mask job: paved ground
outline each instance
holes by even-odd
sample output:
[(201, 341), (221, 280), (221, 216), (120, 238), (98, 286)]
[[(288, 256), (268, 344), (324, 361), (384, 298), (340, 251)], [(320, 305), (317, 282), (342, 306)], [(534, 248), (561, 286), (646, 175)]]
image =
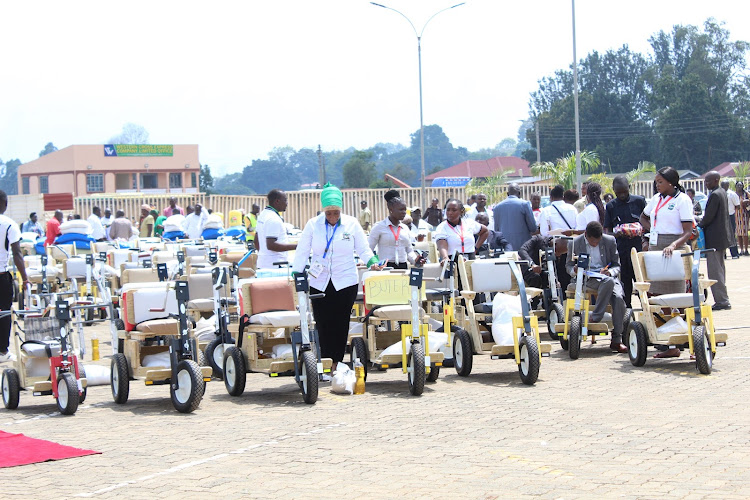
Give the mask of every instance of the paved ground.
[(539, 381), (533, 388), (522, 385), (513, 361), (475, 357), (475, 370), (467, 380), (448, 369), (417, 398), (409, 396), (405, 376), (395, 370), (370, 376), (365, 396), (337, 396), (324, 389), (316, 406), (306, 406), (291, 379), (272, 379), (260, 374), (249, 375), (246, 393), (238, 399), (227, 395), (222, 382), (211, 382), (200, 408), (190, 416), (177, 413), (172, 407), (167, 386), (146, 388), (141, 382), (131, 382), (131, 399), (124, 407), (113, 403), (108, 385), (91, 388), (86, 402), (72, 418), (59, 415), (51, 397), (34, 397), (24, 392), (18, 411), (0, 410), (0, 429), (103, 452), (99, 455), (0, 470), (1, 497), (62, 498), (186, 498), (210, 495), (217, 498), (429, 498), (437, 496), (485, 499), (531, 497), (556, 498), (613, 497), (638, 498), (750, 498), (750, 449), (748, 401), (750, 397), (750, 284), (744, 280), (750, 270), (750, 257), (728, 263), (728, 284), (734, 309), (716, 314), (718, 328), (732, 328), (728, 346), (720, 349), (711, 376), (699, 376), (686, 355), (676, 360), (649, 360), (644, 368), (633, 368), (625, 355), (609, 354), (606, 341), (584, 349), (580, 360), (570, 361), (557, 344), (543, 362)]

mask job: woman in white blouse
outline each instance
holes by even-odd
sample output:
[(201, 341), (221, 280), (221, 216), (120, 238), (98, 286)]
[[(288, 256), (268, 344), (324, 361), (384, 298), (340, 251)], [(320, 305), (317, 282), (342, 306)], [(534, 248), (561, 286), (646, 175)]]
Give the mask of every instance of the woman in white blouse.
[(390, 190), (383, 195), (387, 203), (389, 215), (385, 219), (378, 222), (372, 227), (368, 240), (370, 248), (375, 252), (377, 247), (377, 253), (381, 261), (387, 260), (387, 266), (397, 269), (407, 269), (407, 262), (413, 265), (423, 264), (424, 258), (415, 252), (412, 246), (410, 229), (402, 221), (406, 215), (406, 203), (400, 198), (398, 190)]
[(602, 186), (598, 183), (592, 182), (587, 185), (586, 200), (586, 205), (582, 212), (577, 215), (576, 222), (576, 233), (580, 234), (584, 233), (587, 225), (591, 222), (596, 221), (603, 225), (604, 221), (605, 209), (601, 198), (602, 192)]
[[(650, 231), (649, 242), (649, 251), (662, 251), (665, 257), (671, 256), (674, 251), (688, 251), (686, 244), (691, 236), (694, 222), (693, 203), (680, 184), (678, 171), (671, 167), (665, 167), (657, 171), (655, 178), (655, 186), (657, 193), (648, 203), (640, 217), (640, 222), (645, 231)], [(649, 292), (655, 295), (678, 293), (684, 293), (686, 288), (684, 279), (674, 281), (662, 281), (652, 283)], [(656, 357), (676, 357), (680, 355), (679, 349), (675, 348), (657, 354)]]
[(322, 357), (330, 357), (334, 363), (331, 371), (335, 371), (338, 362), (343, 360), (348, 338), (350, 312), (357, 295), (358, 281), (358, 274), (354, 257), (355, 253), (373, 270), (381, 270), (382, 266), (378, 266), (378, 258), (370, 249), (364, 231), (356, 218), (342, 213), (343, 197), (341, 191), (328, 183), (320, 194), (324, 212), (307, 222), (297, 246), (293, 268), (294, 273), (302, 273), (310, 258), (310, 267), (308, 271), (311, 294), (324, 292), (326, 296), (312, 301), (313, 313), (318, 331)]
[[(487, 228), (473, 220), (463, 218), (464, 212), (463, 204), (458, 200), (450, 198), (445, 205), (446, 219), (437, 226), (434, 236), (441, 262), (448, 258), (453, 256), (456, 251), (464, 255), (466, 259), (473, 260), (475, 256), (475, 248), (483, 244), (489, 233)], [(479, 234), (475, 244), (474, 234)]]

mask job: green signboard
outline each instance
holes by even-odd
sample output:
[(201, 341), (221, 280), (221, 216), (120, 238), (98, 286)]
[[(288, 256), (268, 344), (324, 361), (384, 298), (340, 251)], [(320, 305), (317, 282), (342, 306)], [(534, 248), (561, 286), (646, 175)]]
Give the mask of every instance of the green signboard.
[(105, 157), (114, 157), (121, 156), (125, 157), (140, 156), (150, 156), (169, 157), (173, 156), (173, 145), (132, 144), (106, 144), (104, 147), (104, 153)]

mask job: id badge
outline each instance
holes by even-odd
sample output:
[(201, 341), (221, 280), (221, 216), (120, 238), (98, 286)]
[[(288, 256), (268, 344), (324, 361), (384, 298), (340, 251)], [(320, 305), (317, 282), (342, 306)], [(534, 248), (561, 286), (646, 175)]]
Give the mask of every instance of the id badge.
[(657, 245), (658, 239), (658, 234), (657, 232), (652, 230), (650, 233), (649, 238), (649, 244), (655, 246)]
[(310, 267), (308, 270), (308, 274), (313, 277), (316, 278), (324, 271), (324, 267), (322, 263), (319, 261), (315, 261)]

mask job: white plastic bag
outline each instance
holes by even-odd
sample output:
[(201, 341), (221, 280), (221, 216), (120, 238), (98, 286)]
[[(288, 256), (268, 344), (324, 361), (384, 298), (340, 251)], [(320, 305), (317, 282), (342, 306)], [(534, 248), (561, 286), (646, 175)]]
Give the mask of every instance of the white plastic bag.
[(86, 364), (84, 368), (87, 381), (87, 386), (110, 385), (110, 368), (107, 366), (92, 364)]
[(344, 363), (342, 362), (338, 362), (337, 369), (334, 373), (332, 379), (332, 386), (331, 388), (332, 392), (339, 394), (353, 394), (356, 381), (356, 377), (355, 372)]
[(493, 314), (492, 325), (492, 335), (496, 345), (502, 345), (504, 346), (513, 345), (513, 337), (512, 318), (515, 316), (520, 316), (522, 312), (520, 296), (514, 296), (502, 293), (497, 293), (493, 299), (492, 316)]
[(293, 359), (293, 350), (291, 344), (277, 344), (272, 347), (272, 358), (280, 358)]
[(658, 336), (666, 336), (676, 334), (683, 334), (688, 332), (688, 327), (686, 322), (681, 316), (677, 316), (672, 318), (664, 324), (657, 328), (657, 332)]

